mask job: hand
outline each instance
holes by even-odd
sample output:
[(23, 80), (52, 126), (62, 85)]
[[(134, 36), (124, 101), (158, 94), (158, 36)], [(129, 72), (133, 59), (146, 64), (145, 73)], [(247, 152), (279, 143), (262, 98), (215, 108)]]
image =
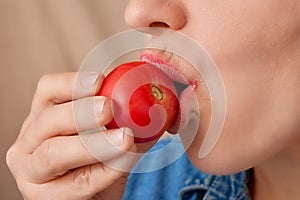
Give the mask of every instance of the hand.
[[(111, 105), (111, 101), (104, 97), (95, 97), (94, 95), (100, 87), (104, 77), (95, 73), (84, 73), (79, 75), (76, 73), (65, 73), (59, 74), (46, 75), (40, 80), (33, 99), (30, 113), (24, 122), (19, 135), (16, 141), (7, 152), (7, 163), (11, 171), (15, 178), (20, 191), (25, 199), (34, 200), (52, 199), (61, 200), (66, 199), (79, 200), (97, 198), (105, 199), (108, 194), (108, 199), (112, 199), (112, 195), (107, 192), (110, 186), (120, 192), (115, 194), (114, 198), (121, 198), (123, 188), (118, 187), (125, 187), (126, 174), (122, 172), (112, 169), (100, 162), (85, 149), (77, 132), (78, 128), (74, 118), (78, 112), (81, 117), (80, 126), (87, 130), (94, 129), (107, 123), (112, 119)], [(135, 151), (136, 147), (133, 142), (133, 138), (130, 129), (123, 129), (109, 130), (102, 133), (92, 134), (94, 145), (98, 142), (101, 148), (96, 148), (98, 152), (92, 152), (103, 161), (114, 160), (125, 156), (126, 151)], [(80, 79), (77, 88), (76, 100), (72, 98), (76, 78)], [(72, 107), (77, 102), (79, 106), (75, 114)], [(97, 120), (90, 120), (95, 118), (95, 112)], [(104, 191), (102, 195), (100, 191)]]

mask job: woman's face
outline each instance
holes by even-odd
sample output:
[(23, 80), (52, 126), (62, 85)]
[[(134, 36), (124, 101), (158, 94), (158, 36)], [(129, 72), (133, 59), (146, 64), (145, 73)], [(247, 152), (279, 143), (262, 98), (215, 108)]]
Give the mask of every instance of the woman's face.
[[(125, 14), (125, 18), (130, 27), (137, 28), (156, 26), (172, 29), (190, 36), (205, 48), (216, 64), (221, 74), (226, 92), (226, 106), (227, 112), (224, 127), (218, 142), (208, 156), (203, 159), (198, 159), (198, 154), (203, 138), (203, 133), (207, 129), (211, 116), (209, 96), (206, 89), (201, 84), (201, 77), (194, 77), (190, 82), (199, 82), (196, 92), (199, 101), (201, 118), (197, 136), (193, 143), (187, 152), (194, 165), (200, 169), (212, 173), (229, 173), (239, 171), (251, 167), (285, 149), (290, 145), (299, 143), (300, 119), (299, 93), (300, 73), (300, 47), (300, 1), (262, 0), (248, 0), (244, 1), (236, 0), (219, 1), (179, 0), (130, 0)], [(181, 63), (180, 58), (175, 56), (169, 57), (162, 52), (155, 52), (172, 64)], [(187, 76), (194, 72), (190, 66), (183, 64), (177, 68)]]

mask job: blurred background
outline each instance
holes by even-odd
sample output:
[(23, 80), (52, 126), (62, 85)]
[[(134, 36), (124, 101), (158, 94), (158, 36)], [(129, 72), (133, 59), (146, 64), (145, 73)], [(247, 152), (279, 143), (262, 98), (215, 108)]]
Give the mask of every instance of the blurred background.
[(61, 1), (43, 0), (0, 0), (0, 83), (1, 93), (0, 106), (1, 110), (0, 115), (0, 125), (1, 129), (0, 136), (0, 172), (1, 176), (0, 183), (0, 200), (17, 200), (22, 199), (14, 180), (6, 165), (5, 158), (7, 149), (12, 145), (18, 134), (23, 121), (29, 112), (32, 97), (39, 78), (44, 74), (54, 72), (77, 71), (83, 60), (92, 49), (102, 41), (112, 35), (122, 31), (128, 29), (123, 17), (126, 0), (115, 0), (111, 1), (103, 0), (65, 0)]

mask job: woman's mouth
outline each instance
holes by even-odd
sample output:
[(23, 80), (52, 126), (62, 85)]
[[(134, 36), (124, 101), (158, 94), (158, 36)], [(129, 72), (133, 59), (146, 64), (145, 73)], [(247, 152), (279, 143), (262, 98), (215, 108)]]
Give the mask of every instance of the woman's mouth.
[(140, 60), (151, 64), (155, 66), (164, 72), (173, 81), (177, 91), (179, 99), (180, 108), (177, 118), (173, 124), (168, 130), (171, 133), (177, 133), (178, 129), (184, 129), (190, 119), (189, 118), (191, 110), (194, 104), (197, 103), (197, 99), (195, 93), (197, 86), (197, 82), (192, 80), (188, 80), (185, 75), (179, 72), (178, 68), (183, 66), (174, 66), (165, 60), (161, 55), (147, 51), (144, 51), (140, 56)]

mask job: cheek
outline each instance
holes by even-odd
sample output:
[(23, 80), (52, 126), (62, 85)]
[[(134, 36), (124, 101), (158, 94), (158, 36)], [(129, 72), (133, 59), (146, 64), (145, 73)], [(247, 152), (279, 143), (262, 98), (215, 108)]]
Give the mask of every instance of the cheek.
[[(205, 158), (200, 160), (198, 154), (201, 147), (204, 136), (210, 121), (210, 110), (205, 107), (210, 105), (202, 102), (201, 97), (198, 104), (202, 104), (201, 113), (200, 126), (197, 137), (187, 152), (191, 160), (196, 167), (207, 172), (220, 174), (231, 173), (246, 169), (255, 165), (286, 147), (288, 143), (289, 133), (295, 132), (295, 127), (300, 125), (291, 124), (291, 117), (296, 118), (296, 107), (288, 108), (283, 104), (294, 105), (300, 105), (295, 103), (287, 103), (296, 89), (290, 91), (278, 85), (278, 81), (283, 78), (281, 73), (276, 72), (275, 68), (272, 64), (273, 53), (277, 52), (269, 46), (276, 38), (271, 33), (276, 31), (265, 27), (266, 22), (274, 16), (267, 12), (271, 7), (272, 1), (265, 1), (261, 4), (256, 2), (246, 1), (244, 5), (238, 8), (232, 7), (225, 8), (219, 4), (212, 8), (207, 1), (197, 7), (191, 8), (192, 12), (190, 18), (199, 19), (195, 21), (190, 20), (187, 26), (183, 31), (195, 39), (206, 49), (217, 65), (222, 75), (226, 90), (227, 98), (227, 113), (223, 131), (216, 145), (209, 155)], [(262, 12), (265, 8), (266, 12)]]
[(227, 98), (227, 108), (225, 124), (221, 135), (216, 145), (207, 157), (203, 159), (199, 159), (198, 155), (206, 132), (210, 122), (211, 115), (210, 104), (202, 98), (202, 94), (199, 95), (199, 102), (201, 109), (200, 127), (196, 138), (187, 152), (194, 165), (200, 169), (207, 172), (217, 174), (224, 174), (233, 173), (251, 167), (272, 154), (282, 147), (278, 144), (275, 149), (274, 146), (278, 138), (274, 132), (269, 132), (274, 120), (270, 115), (272, 109), (274, 109), (271, 102), (276, 92), (272, 91), (273, 85), (271, 81), (272, 75), (267, 71), (262, 69), (250, 67), (238, 70), (221, 70), (221, 72), (225, 86)]
[(218, 2), (202, 1), (195, 6), (195, 3), (190, 5), (188, 19), (186, 27), (182, 31), (197, 40), (209, 53), (214, 60), (221, 66), (227, 63), (238, 65), (242, 65), (246, 63), (253, 62), (253, 59), (262, 59), (259, 57), (264, 56), (263, 52), (270, 40), (277, 39), (267, 32), (275, 31), (266, 29), (266, 25), (273, 16), (267, 12), (270, 7), (271, 1), (259, 2), (230, 0), (225, 3), (222, 1)]

